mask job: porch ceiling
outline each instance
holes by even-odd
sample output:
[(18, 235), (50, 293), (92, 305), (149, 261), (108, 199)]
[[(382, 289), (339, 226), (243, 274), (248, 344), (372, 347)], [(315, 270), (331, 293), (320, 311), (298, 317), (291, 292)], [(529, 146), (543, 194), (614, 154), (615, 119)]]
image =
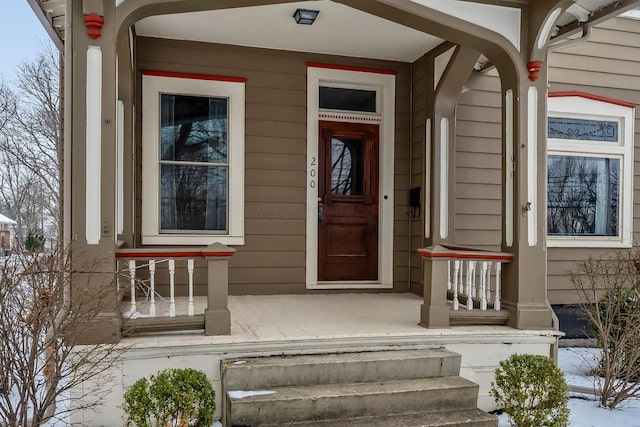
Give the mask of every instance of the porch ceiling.
[[(135, 24), (136, 35), (144, 36), (229, 44), (285, 50), (360, 57), (407, 62), (413, 61), (442, 42), (443, 40), (383, 19), (363, 13), (341, 4), (325, 0), (321, 1), (306, 1), (273, 5), (167, 15), (151, 16)], [(321, 11), (313, 25), (297, 25), (292, 17), (297, 7)]]

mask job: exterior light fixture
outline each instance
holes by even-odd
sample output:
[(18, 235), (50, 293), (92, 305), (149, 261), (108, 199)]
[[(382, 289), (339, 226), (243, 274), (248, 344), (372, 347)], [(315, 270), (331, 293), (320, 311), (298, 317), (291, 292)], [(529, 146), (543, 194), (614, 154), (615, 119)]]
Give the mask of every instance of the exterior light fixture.
[(312, 25), (314, 22), (319, 12), (318, 10), (314, 10), (304, 9), (299, 8), (295, 12), (293, 16), (297, 24), (306, 25)]

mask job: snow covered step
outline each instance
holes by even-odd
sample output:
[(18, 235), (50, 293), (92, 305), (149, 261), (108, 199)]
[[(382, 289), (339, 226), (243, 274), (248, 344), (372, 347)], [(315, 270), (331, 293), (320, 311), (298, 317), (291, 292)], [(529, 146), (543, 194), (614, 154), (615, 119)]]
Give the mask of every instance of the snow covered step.
[(450, 376), (455, 376), (459, 374), (461, 355), (442, 349), (387, 351), (279, 357), (248, 358), (226, 361), (224, 365), (226, 390), (254, 390), (293, 385), (300, 386), (305, 385), (350, 383)]
[(478, 409), (463, 410), (450, 412), (432, 412), (422, 413), (382, 415), (342, 419), (338, 419), (298, 422), (282, 424), (260, 424), (261, 427), (341, 427), (347, 426), (352, 427), (455, 427), (461, 426), (476, 427), (496, 427), (498, 423), (497, 417)]
[(385, 416), (391, 414), (400, 414), (422, 412), (451, 411), (476, 408), (478, 392), (478, 385), (460, 377), (434, 377), (430, 378), (394, 380), (379, 382), (335, 384), (322, 384), (311, 387), (275, 387), (254, 395), (239, 397), (232, 391), (227, 393), (227, 425), (254, 426), (266, 424), (282, 425), (291, 422), (336, 419), (336, 425), (346, 425), (343, 419), (366, 416)]

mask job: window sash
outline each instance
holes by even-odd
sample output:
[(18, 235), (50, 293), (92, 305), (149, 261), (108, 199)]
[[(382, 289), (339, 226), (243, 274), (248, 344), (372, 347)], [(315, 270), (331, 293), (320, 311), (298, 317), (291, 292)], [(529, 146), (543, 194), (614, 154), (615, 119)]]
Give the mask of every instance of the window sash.
[(550, 154), (548, 163), (547, 186), (548, 190), (547, 207), (547, 235), (552, 236), (619, 236), (620, 213), (619, 208), (621, 186), (620, 181), (622, 162), (620, 158), (576, 156)]

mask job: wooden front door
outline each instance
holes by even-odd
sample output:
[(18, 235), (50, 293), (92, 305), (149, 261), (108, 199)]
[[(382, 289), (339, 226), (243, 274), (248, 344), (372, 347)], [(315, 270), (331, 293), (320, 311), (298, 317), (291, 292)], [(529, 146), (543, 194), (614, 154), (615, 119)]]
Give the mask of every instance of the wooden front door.
[(378, 227), (379, 187), (378, 183), (379, 169), (379, 132), (378, 125), (320, 121), (319, 128), (318, 233), (318, 281), (378, 281)]

